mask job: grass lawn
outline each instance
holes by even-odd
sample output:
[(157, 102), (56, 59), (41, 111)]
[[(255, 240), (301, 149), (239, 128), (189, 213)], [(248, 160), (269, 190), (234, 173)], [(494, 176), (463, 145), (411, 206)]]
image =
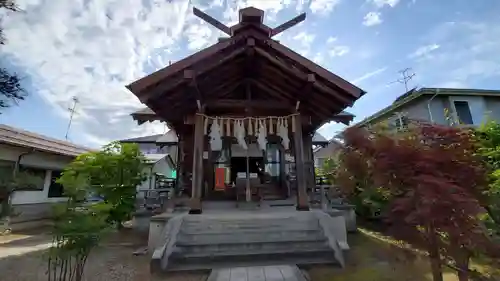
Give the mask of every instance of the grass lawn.
[[(374, 281), (421, 281), (432, 280), (432, 277), (428, 260), (413, 250), (402, 247), (402, 245), (377, 233), (361, 229), (357, 234), (353, 234), (349, 236), (349, 242), (351, 249), (346, 255), (346, 268), (322, 267), (315, 267), (308, 270), (311, 281), (363, 281), (367, 280)], [(455, 273), (450, 269), (444, 269), (444, 281), (453, 281), (458, 280)], [(476, 264), (473, 268), (484, 273), (492, 274), (493, 268), (487, 266)]]

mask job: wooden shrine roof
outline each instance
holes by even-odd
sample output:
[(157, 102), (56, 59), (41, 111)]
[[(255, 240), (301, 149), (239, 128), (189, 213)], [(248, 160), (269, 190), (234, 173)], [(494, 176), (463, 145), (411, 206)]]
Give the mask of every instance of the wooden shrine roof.
[[(262, 24), (263, 11), (253, 8), (240, 9), (240, 23), (230, 28), (211, 18), (212, 24), (231, 36), (211, 46), (134, 82), (127, 86), (144, 104), (171, 126), (182, 124), (186, 115), (203, 109), (207, 114), (222, 115), (237, 115), (246, 114), (250, 111), (254, 115), (285, 115), (297, 110), (309, 117), (312, 128), (317, 128), (323, 124), (332, 120), (347, 107), (363, 95), (364, 91), (338, 76), (317, 65), (271, 38), (274, 35), (294, 24), (302, 15), (291, 21), (273, 29)], [(210, 17), (195, 8), (195, 13)]]

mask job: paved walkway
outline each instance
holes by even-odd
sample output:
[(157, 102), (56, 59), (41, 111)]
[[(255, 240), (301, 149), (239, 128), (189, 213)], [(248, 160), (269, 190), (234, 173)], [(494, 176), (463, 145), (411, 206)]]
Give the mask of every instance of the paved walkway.
[(45, 250), (51, 247), (52, 245), (51, 237), (47, 235), (38, 235), (34, 236), (26, 235), (10, 235), (10, 237), (8, 236), (1, 237), (0, 244), (0, 259), (12, 256), (19, 256), (33, 252)]
[(268, 266), (242, 267), (219, 269), (213, 269), (207, 281), (306, 281), (299, 268), (295, 265), (282, 265), (278, 266)]

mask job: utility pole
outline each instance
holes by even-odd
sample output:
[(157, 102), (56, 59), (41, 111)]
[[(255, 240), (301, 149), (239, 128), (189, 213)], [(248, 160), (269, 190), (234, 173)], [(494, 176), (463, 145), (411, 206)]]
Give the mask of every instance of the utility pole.
[(72, 107), (68, 108), (68, 109), (70, 112), (70, 117), (68, 125), (65, 136), (65, 140), (68, 140), (68, 137), (69, 131), (71, 127), (73, 117), (75, 113), (76, 106), (79, 101), (77, 97), (75, 96), (73, 96), (72, 99), (73, 103)]
[(408, 92), (408, 82), (413, 79), (413, 78), (416, 74), (413, 72), (411, 68), (406, 68), (404, 69), (399, 71), (399, 74), (403, 77), (401, 78), (396, 80), (388, 84), (399, 83), (404, 84), (406, 92)]

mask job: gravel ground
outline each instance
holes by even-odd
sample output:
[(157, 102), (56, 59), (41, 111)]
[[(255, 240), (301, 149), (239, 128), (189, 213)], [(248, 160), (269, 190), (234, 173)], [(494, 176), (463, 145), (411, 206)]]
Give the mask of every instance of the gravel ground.
[[(120, 234), (114, 234), (106, 240), (102, 247), (95, 250), (88, 259), (85, 270), (84, 276), (84, 280), (91, 281), (111, 281), (115, 280), (126, 281), (157, 281), (161, 280), (174, 281), (203, 281), (207, 279), (207, 274), (197, 273), (186, 273), (162, 276), (151, 276), (149, 272), (149, 255), (138, 256), (134, 256), (133, 252), (144, 245), (147, 240), (142, 237), (138, 237), (130, 233), (122, 233)], [(0, 280), (5, 281), (47, 281), (47, 263), (43, 258), (47, 251), (44, 249), (40, 249), (40, 245), (50, 242), (50, 237), (44, 234), (40, 234), (32, 237), (10, 241), (4, 237), (0, 242)], [(33, 251), (27, 251), (30, 247)]]

